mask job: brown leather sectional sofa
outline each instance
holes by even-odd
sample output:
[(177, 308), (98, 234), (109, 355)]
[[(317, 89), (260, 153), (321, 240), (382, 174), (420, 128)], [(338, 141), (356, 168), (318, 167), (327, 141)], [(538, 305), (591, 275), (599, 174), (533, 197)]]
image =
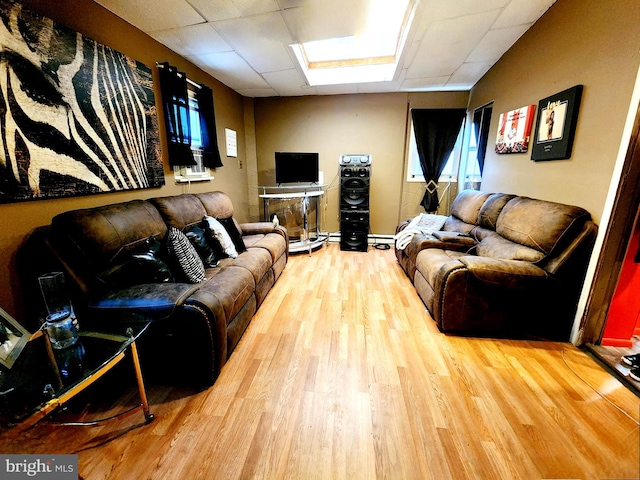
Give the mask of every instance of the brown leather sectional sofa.
[[(288, 237), (286, 229), (268, 222), (239, 224), (233, 217), (233, 206), (228, 196), (220, 191), (131, 201), (117, 204), (66, 212), (55, 216), (44, 237), (49, 254), (53, 256), (64, 272), (73, 294), (73, 301), (82, 328), (99, 328), (104, 324), (152, 319), (152, 324), (141, 340), (141, 358), (149, 369), (160, 371), (167, 381), (183, 379), (202, 386), (213, 383), (260, 305), (284, 269), (288, 258)], [(232, 223), (240, 234), (244, 249), (235, 259), (218, 254), (217, 266), (206, 268), (204, 280), (194, 284), (176, 275), (172, 282), (159, 277), (140, 285), (138, 275), (148, 267), (140, 263), (131, 264), (132, 258), (149, 257), (150, 241), (156, 245), (164, 243), (172, 226), (183, 232), (193, 232), (195, 226), (201, 226), (205, 215)]]
[[(595, 240), (597, 229), (588, 212), (578, 207), (507, 194), (467, 190), (460, 193), (452, 203), (451, 212), (440, 232), (414, 235), (405, 249), (396, 249), (396, 256), (441, 331), (486, 336), (531, 337), (568, 341), (589, 257)], [(397, 226), (397, 234), (407, 227), (408, 221)]]

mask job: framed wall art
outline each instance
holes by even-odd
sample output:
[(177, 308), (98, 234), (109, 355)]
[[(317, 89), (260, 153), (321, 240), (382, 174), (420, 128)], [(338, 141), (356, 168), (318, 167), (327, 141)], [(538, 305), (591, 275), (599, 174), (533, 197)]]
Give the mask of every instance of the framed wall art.
[(6, 312), (0, 308), (0, 365), (10, 369), (28, 341), (30, 336), (29, 332), (25, 329), (14, 319)]
[(531, 131), (535, 109), (535, 105), (530, 105), (500, 114), (499, 119), (495, 150), (497, 154), (519, 153), (523, 153), (527, 152), (530, 140)]
[(0, 110), (4, 111), (0, 144), (0, 203), (94, 194), (164, 186), (164, 173), (162, 164), (151, 69), (139, 62), (43, 16), (28, 10), (16, 2), (0, 0), (0, 47), (3, 53), (0, 63), (3, 73), (0, 77)]
[(583, 85), (577, 85), (573, 87), (541, 100), (539, 104), (531, 160), (538, 161), (566, 159), (571, 157), (572, 150), (579, 108), (583, 89)]

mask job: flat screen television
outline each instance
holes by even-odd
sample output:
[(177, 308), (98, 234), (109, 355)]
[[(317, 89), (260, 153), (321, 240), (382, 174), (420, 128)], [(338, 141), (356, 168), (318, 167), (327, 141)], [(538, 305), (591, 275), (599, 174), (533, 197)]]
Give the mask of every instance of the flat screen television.
[(319, 178), (319, 153), (280, 152), (275, 152), (275, 178), (276, 184), (297, 183), (317, 183)]

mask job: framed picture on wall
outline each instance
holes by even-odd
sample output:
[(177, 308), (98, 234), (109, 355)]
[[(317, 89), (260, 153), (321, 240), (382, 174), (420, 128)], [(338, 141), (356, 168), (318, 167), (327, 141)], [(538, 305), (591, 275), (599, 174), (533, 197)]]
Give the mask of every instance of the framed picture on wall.
[(30, 336), (29, 332), (25, 329), (14, 319), (6, 312), (0, 308), (0, 364), (7, 368), (11, 368), (28, 341)]
[(531, 159), (535, 161), (555, 160), (570, 158), (572, 149), (580, 103), (583, 89), (583, 85), (578, 85), (541, 100), (538, 107), (538, 112)]
[(495, 150), (497, 154), (518, 153), (524, 153), (528, 151), (531, 130), (535, 109), (535, 105), (530, 105), (500, 114), (499, 119)]

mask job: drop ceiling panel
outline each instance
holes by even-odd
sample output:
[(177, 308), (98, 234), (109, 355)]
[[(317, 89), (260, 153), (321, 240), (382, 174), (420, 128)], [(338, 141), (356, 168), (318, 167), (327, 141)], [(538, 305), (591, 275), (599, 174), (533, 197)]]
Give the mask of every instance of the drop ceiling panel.
[(492, 28), (501, 28), (525, 24), (530, 25), (536, 21), (551, 7), (555, 0), (511, 0), (502, 13)]
[(349, 2), (334, 0), (327, 0), (323, 2), (314, 2), (301, 7), (283, 10), (282, 14), (295, 42), (302, 43), (311, 41), (350, 36), (356, 34), (365, 20), (364, 14), (366, 9), (364, 0), (357, 0)]
[(289, 53), (288, 46), (292, 41), (282, 17), (279, 13), (272, 13), (215, 23), (215, 28), (227, 41), (239, 55), (243, 58), (259, 73), (278, 71), (295, 68), (292, 58)]
[(294, 96), (313, 95), (317, 93), (314, 87), (307, 86), (300, 73), (295, 69), (266, 73), (262, 75), (269, 85), (281, 96)]
[(206, 20), (184, 0), (155, 0), (151, 6), (147, 0), (96, 0), (96, 2), (141, 30), (147, 32), (158, 30), (163, 30), (201, 23)]
[(243, 59), (234, 52), (224, 52), (190, 57), (186, 58), (225, 84), (235, 89), (252, 89), (269, 88), (269, 86), (260, 75), (255, 72)]
[(451, 89), (459, 90), (461, 89), (466, 90), (470, 89), (477, 81), (479, 79), (486, 74), (493, 64), (495, 62), (471, 62), (462, 64), (445, 85), (446, 89), (453, 90)]
[(485, 35), (467, 58), (466, 60), (470, 62), (487, 61), (491, 61), (495, 63), (525, 32), (528, 28), (527, 24), (513, 27), (491, 30)]
[[(420, 48), (408, 69), (408, 78), (425, 78), (452, 74), (465, 60), (484, 36), (500, 12), (494, 11), (435, 22), (430, 26), (421, 42)], [(438, 48), (431, 47), (438, 44)]]
[(211, 24), (205, 23), (179, 28), (152, 32), (151, 36), (160, 42), (168, 46), (177, 53), (184, 56), (224, 52), (232, 50), (231, 46), (221, 37)]
[(278, 11), (279, 7), (275, 0), (188, 0), (208, 21), (212, 22), (249, 16), (271, 12)]

